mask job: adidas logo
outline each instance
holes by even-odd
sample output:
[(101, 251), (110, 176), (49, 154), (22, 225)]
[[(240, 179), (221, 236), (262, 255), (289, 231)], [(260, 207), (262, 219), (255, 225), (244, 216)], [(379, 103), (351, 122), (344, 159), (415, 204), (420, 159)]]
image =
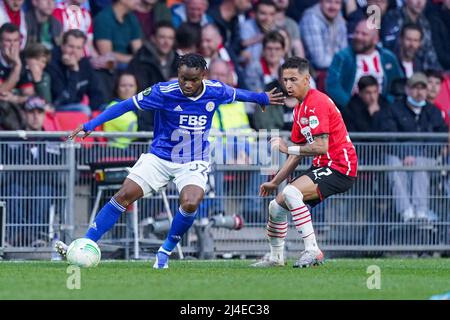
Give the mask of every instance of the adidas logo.
[(178, 106), (173, 109), (175, 111), (183, 111), (183, 110), (179, 104)]
[(97, 230), (96, 222), (92, 222), (94, 223), (91, 225), (91, 229), (92, 228), (95, 230)]

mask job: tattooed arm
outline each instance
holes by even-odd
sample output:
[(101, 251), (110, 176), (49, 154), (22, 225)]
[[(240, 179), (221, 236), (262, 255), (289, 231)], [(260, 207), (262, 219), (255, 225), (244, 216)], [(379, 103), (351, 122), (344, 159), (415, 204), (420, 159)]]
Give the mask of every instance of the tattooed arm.
[(275, 138), (271, 140), (272, 146), (278, 146), (280, 152), (291, 155), (304, 156), (309, 156), (322, 155), (328, 153), (329, 138), (329, 134), (321, 134), (313, 137), (313, 142), (309, 144), (288, 146), (286, 142), (281, 138)]

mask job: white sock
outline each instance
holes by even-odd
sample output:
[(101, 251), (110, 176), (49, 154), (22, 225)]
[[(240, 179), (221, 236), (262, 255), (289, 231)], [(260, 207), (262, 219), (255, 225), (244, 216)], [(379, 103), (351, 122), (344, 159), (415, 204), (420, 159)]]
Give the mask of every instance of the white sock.
[(269, 220), (267, 226), (267, 234), (269, 238), (270, 248), (270, 259), (278, 261), (284, 261), (284, 250), (285, 238), (287, 234), (288, 227), (287, 216), (288, 211), (282, 207), (274, 200), (272, 200), (269, 205)]
[(283, 193), (285, 200), (286, 205), (290, 210), (295, 227), (304, 240), (305, 250), (318, 251), (319, 249), (317, 244), (312, 222), (310, 211), (303, 201), (303, 195), (295, 186), (289, 185), (284, 188)]

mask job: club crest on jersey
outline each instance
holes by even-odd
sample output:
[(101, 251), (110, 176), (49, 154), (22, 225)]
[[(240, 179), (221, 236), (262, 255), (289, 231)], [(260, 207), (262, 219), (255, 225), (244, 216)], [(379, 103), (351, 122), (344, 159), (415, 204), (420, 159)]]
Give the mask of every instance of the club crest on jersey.
[(301, 117), (300, 122), (301, 125), (308, 125), (309, 121), (308, 118), (304, 117)]
[(211, 101), (207, 103), (206, 106), (206, 110), (209, 112), (213, 111), (215, 106), (214, 102)]
[(310, 116), (309, 119), (309, 126), (313, 129), (317, 128), (319, 124), (319, 120), (318, 120), (317, 116)]
[(146, 96), (150, 94), (152, 89), (151, 85), (150, 87), (147, 88), (142, 92), (144, 96)]

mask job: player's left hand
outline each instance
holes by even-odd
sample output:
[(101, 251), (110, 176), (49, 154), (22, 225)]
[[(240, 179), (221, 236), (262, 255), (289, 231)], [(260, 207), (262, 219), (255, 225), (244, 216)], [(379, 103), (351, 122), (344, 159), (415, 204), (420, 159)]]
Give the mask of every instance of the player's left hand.
[(272, 149), (276, 148), (280, 149), (278, 150), (283, 153), (288, 154), (288, 146), (286, 142), (283, 138), (279, 137), (275, 137), (270, 140), (271, 146)]

